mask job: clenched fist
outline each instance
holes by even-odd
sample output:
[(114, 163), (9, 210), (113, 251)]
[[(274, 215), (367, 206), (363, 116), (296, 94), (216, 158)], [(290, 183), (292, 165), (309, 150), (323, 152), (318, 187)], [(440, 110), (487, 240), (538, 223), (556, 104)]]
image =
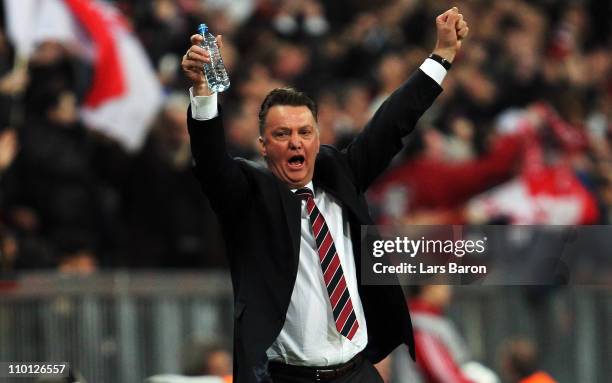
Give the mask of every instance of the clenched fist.
[(451, 62), (453, 61), (462, 44), (462, 40), (466, 38), (469, 32), (469, 27), (463, 16), (459, 11), (457, 7), (453, 7), (436, 18), (437, 40), (436, 46), (433, 53), (437, 54)]

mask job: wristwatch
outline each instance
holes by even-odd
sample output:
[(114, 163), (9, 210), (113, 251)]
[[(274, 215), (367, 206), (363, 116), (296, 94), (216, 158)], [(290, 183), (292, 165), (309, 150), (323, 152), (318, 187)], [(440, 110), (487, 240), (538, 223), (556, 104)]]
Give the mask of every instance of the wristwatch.
[(452, 63), (440, 56), (434, 53), (431, 54), (427, 57), (437, 62), (443, 66), (447, 71), (451, 69), (452, 65)]

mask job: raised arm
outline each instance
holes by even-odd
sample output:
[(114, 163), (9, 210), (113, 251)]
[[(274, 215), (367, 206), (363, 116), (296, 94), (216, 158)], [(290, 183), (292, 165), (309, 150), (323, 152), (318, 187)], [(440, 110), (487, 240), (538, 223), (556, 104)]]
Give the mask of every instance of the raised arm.
[(438, 62), (445, 60), (449, 63), (453, 62), (456, 55), (469, 31), (467, 24), (459, 10), (455, 7), (436, 17), (437, 39), (436, 47), (432, 53), (436, 55), (435, 60), (429, 59), (398, 89), (383, 103), (363, 130), (345, 150), (346, 155), (355, 177), (358, 189), (365, 191), (377, 176), (384, 171), (393, 157), (402, 149), (402, 138), (413, 130), (422, 114), (429, 108), (442, 89), (440, 84), (446, 73), (446, 69)]
[[(239, 211), (248, 203), (248, 182), (246, 176), (236, 161), (230, 157), (226, 150), (225, 135), (222, 118), (217, 101), (217, 95), (209, 91), (202, 68), (204, 64), (210, 62), (209, 53), (199, 45), (203, 39), (200, 35), (196, 34), (190, 37), (192, 45), (184, 56), (181, 64), (186, 77), (193, 83), (190, 92), (191, 104), (187, 113), (188, 128), (190, 136), (192, 153), (194, 162), (194, 171), (214, 209), (222, 220)], [(222, 47), (221, 37), (217, 35), (217, 43)]]

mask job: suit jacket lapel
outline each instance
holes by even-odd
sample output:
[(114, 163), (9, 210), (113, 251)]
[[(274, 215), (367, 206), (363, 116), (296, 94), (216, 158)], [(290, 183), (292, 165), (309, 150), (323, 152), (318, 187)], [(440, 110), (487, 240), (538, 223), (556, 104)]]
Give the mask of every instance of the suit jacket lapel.
[(359, 207), (358, 195), (355, 191), (354, 186), (346, 176), (340, 174), (336, 174), (330, 166), (325, 166), (322, 160), (318, 159), (315, 166), (313, 181), (316, 187), (320, 187), (341, 202), (343, 208), (346, 208), (354, 216), (363, 222), (367, 222), (367, 217), (364, 216), (362, 211)]
[(300, 230), (301, 228), (300, 218), (301, 220), (300, 202), (298, 198), (294, 196), (292, 192), (282, 182), (278, 181), (278, 187), (281, 197), (282, 206), (285, 213), (290, 234), (293, 252), (294, 271), (297, 270), (299, 259), (299, 255), (301, 236)]

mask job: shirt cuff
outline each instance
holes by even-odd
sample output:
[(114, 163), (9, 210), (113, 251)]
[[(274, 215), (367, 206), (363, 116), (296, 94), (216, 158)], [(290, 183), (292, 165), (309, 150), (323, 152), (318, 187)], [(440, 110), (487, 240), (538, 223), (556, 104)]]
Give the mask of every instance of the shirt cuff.
[(190, 88), (189, 91), (191, 107), (191, 114), (193, 119), (203, 121), (209, 120), (214, 118), (218, 116), (217, 97), (217, 93), (213, 93), (212, 95), (208, 96), (193, 96), (193, 88)]
[(440, 85), (441, 85), (448, 71), (439, 63), (434, 60), (428, 58), (424, 62), (420, 67), (421, 70)]

